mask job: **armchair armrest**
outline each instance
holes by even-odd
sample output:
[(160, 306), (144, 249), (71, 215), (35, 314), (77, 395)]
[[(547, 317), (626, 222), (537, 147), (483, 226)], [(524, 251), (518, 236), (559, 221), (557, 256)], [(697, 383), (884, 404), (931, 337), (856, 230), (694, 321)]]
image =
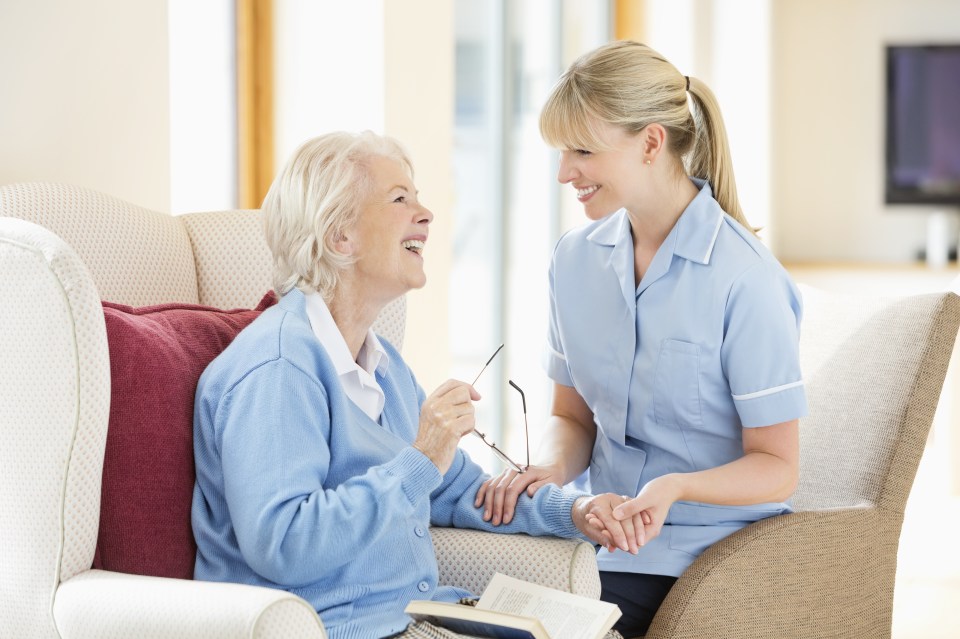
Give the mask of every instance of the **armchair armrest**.
[(522, 534), (501, 534), (472, 530), (445, 528), (432, 528), (431, 532), (439, 565), (439, 582), (444, 585), (454, 585), (480, 595), (494, 574), (498, 572), (553, 588), (597, 599), (600, 594), (600, 583), (594, 546), (581, 540), (549, 537), (533, 537)]
[(878, 593), (886, 587), (893, 588), (893, 570), (885, 564), (896, 552), (880, 551), (876, 529), (885, 525), (887, 516), (875, 505), (791, 513), (756, 522), (708, 548), (678, 580), (659, 609), (645, 639), (723, 637), (727, 638), (833, 636), (839, 627), (849, 631), (853, 618), (860, 627), (855, 636), (872, 637), (889, 636), (890, 619), (882, 614), (883, 608)]
[(57, 590), (54, 603), (54, 619), (61, 636), (73, 639), (123, 637), (195, 639), (225, 638), (266, 639), (326, 639), (327, 633), (313, 608), (304, 600), (284, 591), (243, 585), (150, 577), (95, 570), (89, 570), (62, 583)]

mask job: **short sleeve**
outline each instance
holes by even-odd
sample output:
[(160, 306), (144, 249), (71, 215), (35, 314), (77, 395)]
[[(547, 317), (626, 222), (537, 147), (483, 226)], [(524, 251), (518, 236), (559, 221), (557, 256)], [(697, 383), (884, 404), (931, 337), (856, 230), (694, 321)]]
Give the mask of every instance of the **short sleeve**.
[(547, 374), (553, 381), (566, 386), (574, 386), (567, 364), (567, 360), (565, 356), (558, 324), (558, 319), (556, 293), (555, 268), (556, 255), (554, 255), (549, 272), (549, 305), (548, 309), (549, 317), (547, 337), (541, 357), (541, 363)]
[(724, 312), (724, 336), (721, 351), (722, 366), (728, 381), (736, 409), (744, 427), (767, 426), (803, 417), (807, 411), (806, 397), (799, 362), (799, 333), (802, 316), (802, 302), (799, 291), (787, 274), (779, 265), (762, 262), (746, 270), (732, 285)]

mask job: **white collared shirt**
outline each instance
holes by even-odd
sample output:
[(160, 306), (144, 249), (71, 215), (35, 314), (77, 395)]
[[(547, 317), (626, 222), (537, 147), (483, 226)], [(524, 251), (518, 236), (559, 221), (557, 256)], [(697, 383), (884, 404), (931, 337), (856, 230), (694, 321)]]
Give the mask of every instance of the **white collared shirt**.
[(384, 394), (374, 376), (377, 370), (384, 374), (389, 363), (389, 357), (374, 332), (369, 330), (358, 355), (357, 362), (353, 360), (344, 338), (336, 324), (325, 302), (319, 293), (313, 292), (304, 294), (307, 315), (314, 333), (331, 358), (347, 397), (374, 421), (379, 421), (385, 402)]

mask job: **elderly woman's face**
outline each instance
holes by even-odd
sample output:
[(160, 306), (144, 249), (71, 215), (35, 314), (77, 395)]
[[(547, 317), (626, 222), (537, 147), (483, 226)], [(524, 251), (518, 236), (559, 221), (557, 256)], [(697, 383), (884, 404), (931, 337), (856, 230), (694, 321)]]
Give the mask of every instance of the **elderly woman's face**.
[(428, 227), (434, 215), (419, 203), (416, 189), (403, 164), (385, 157), (373, 157), (369, 163), (373, 187), (371, 193), (362, 205), (357, 223), (346, 236), (350, 251), (356, 259), (352, 280), (370, 295), (380, 298), (393, 299), (414, 288), (421, 288), (426, 282), (422, 252), (428, 236)]

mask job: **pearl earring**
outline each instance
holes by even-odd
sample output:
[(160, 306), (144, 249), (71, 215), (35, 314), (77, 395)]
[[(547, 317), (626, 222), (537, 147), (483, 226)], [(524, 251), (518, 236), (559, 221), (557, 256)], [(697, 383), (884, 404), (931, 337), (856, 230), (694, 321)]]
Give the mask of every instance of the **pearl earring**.
[(650, 159), (648, 159), (644, 161), (646, 165), (651, 165), (651, 163), (652, 163)]

